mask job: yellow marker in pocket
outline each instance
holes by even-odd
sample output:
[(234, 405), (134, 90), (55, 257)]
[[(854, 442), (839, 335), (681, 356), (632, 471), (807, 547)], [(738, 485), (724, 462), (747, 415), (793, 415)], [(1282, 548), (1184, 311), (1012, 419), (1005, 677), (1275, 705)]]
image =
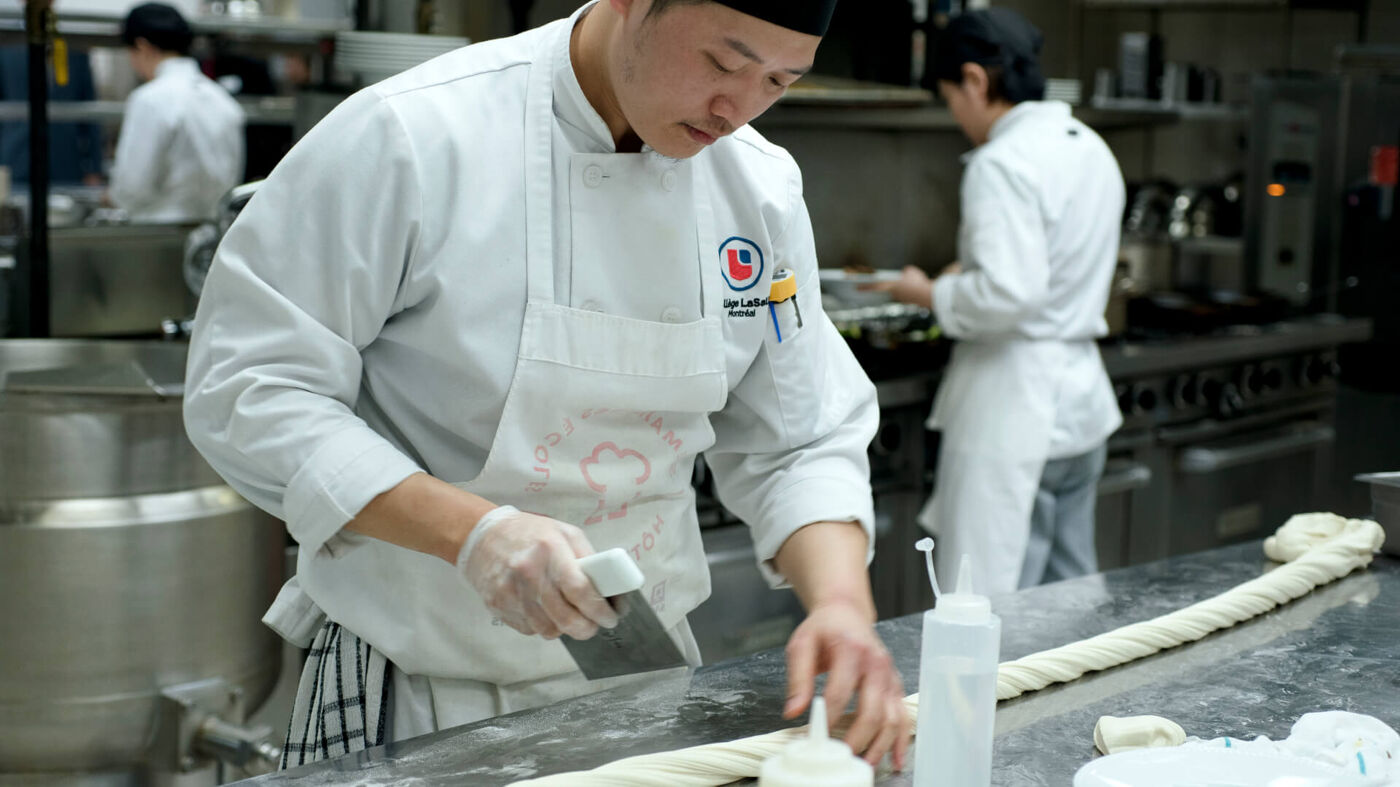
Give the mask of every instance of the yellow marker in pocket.
[(56, 15), (50, 6), (43, 10), (43, 22), (47, 36), (51, 41), (50, 56), (55, 84), (60, 87), (69, 85), (69, 71), (68, 48), (65, 40), (57, 34)]
[(54, 80), (56, 85), (61, 87), (69, 85), (69, 65), (67, 45), (65, 39), (56, 37), (52, 42), (52, 60)]
[(778, 269), (774, 273), (770, 288), (769, 299), (770, 316), (773, 322), (779, 343), (783, 341), (781, 331), (776, 313), (776, 306), (781, 303), (791, 301), (797, 321), (798, 329), (802, 328), (803, 324), (797, 297), (797, 281), (792, 269)]

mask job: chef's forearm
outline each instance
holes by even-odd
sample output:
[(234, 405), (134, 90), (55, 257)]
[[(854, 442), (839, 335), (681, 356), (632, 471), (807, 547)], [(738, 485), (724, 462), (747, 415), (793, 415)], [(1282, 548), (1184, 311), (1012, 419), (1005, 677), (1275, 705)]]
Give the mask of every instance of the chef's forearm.
[(868, 543), (866, 533), (859, 523), (839, 522), (818, 522), (801, 528), (788, 538), (774, 558), (777, 569), (789, 581), (808, 612), (827, 603), (845, 603), (853, 605), (875, 622), (876, 616), (866, 565)]
[(468, 534), (483, 515), (497, 506), (481, 497), (423, 473), (417, 473), (408, 477), (396, 486), (374, 498), (344, 527), (348, 530), (441, 558), (449, 563), (454, 563)]

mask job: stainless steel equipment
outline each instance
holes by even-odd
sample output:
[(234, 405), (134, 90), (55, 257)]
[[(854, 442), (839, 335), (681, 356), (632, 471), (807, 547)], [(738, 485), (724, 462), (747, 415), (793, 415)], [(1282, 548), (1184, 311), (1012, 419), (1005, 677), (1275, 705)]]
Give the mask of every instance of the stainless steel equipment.
[(1337, 58), (1347, 71), (1340, 167), (1345, 191), (1341, 199), (1343, 210), (1340, 231), (1337, 310), (1344, 314), (1372, 319), (1376, 335), (1367, 345), (1350, 348), (1344, 353), (1348, 384), (1376, 391), (1400, 392), (1400, 329), (1400, 266), (1395, 263), (1395, 249), (1400, 246), (1400, 210), (1396, 209), (1396, 186), (1400, 177), (1400, 47), (1341, 47)]
[(1381, 551), (1391, 555), (1400, 556), (1400, 472), (1369, 474), (1358, 476), (1357, 480), (1368, 482), (1371, 486), (1372, 506), (1373, 515), (1385, 531), (1386, 537)]
[(1338, 122), (1342, 84), (1337, 76), (1259, 77), (1253, 84), (1251, 138), (1245, 209), (1246, 260), (1251, 267), (1251, 283), (1260, 291), (1284, 297), (1300, 306), (1318, 305), (1318, 310), (1336, 307), (1325, 300), (1334, 293), (1336, 228), (1340, 209), (1337, 169)]
[(194, 297), (186, 290), (181, 268), (189, 225), (134, 224), (54, 228), (50, 233), (51, 272), (50, 335), (60, 337), (87, 337), (154, 336), (165, 318), (184, 316), (193, 311)]
[(186, 350), (174, 343), (19, 340), (0, 342), (0, 599), (0, 784), (64, 782), (128, 784), (210, 767), (207, 751), (252, 757), (271, 753), (254, 731), (230, 732), (268, 695), (280, 668), (280, 642), (259, 620), (281, 583), (284, 535), (280, 524), (239, 497), (204, 463), (184, 434), (179, 394)]

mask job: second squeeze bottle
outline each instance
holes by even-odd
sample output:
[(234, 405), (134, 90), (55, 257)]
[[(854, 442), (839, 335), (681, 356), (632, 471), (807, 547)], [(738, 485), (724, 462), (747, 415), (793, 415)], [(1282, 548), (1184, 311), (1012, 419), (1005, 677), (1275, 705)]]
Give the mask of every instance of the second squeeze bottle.
[(974, 593), (970, 557), (963, 555), (955, 592), (939, 594), (931, 557), (932, 540), (925, 539), (916, 546), (926, 552), (929, 576), (937, 599), (935, 608), (924, 613), (919, 684), (919, 711), (915, 744), (914, 787), (987, 787), (990, 783), (1001, 622), (991, 611), (989, 598)]

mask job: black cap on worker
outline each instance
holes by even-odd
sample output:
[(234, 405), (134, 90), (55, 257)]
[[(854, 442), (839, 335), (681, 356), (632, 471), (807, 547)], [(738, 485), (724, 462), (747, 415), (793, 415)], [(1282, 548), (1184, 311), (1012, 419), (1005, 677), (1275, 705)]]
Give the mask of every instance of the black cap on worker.
[(836, 0), (714, 0), (721, 4), (749, 15), (798, 32), (818, 36), (825, 36), (836, 5)]
[(132, 9), (124, 20), (121, 36), (126, 46), (134, 46), (137, 39), (144, 39), (160, 50), (184, 55), (189, 53), (193, 38), (192, 30), (182, 15), (172, 6), (160, 3), (146, 3)]
[(1043, 99), (1045, 90), (1045, 80), (1039, 59), (1044, 37), (1038, 29), (1017, 12), (1004, 8), (991, 8), (964, 13), (952, 19), (935, 39), (931, 60), (930, 74), (937, 79), (961, 84), (963, 64), (975, 63), (987, 68), (1000, 68), (1000, 95), (1011, 103)]

